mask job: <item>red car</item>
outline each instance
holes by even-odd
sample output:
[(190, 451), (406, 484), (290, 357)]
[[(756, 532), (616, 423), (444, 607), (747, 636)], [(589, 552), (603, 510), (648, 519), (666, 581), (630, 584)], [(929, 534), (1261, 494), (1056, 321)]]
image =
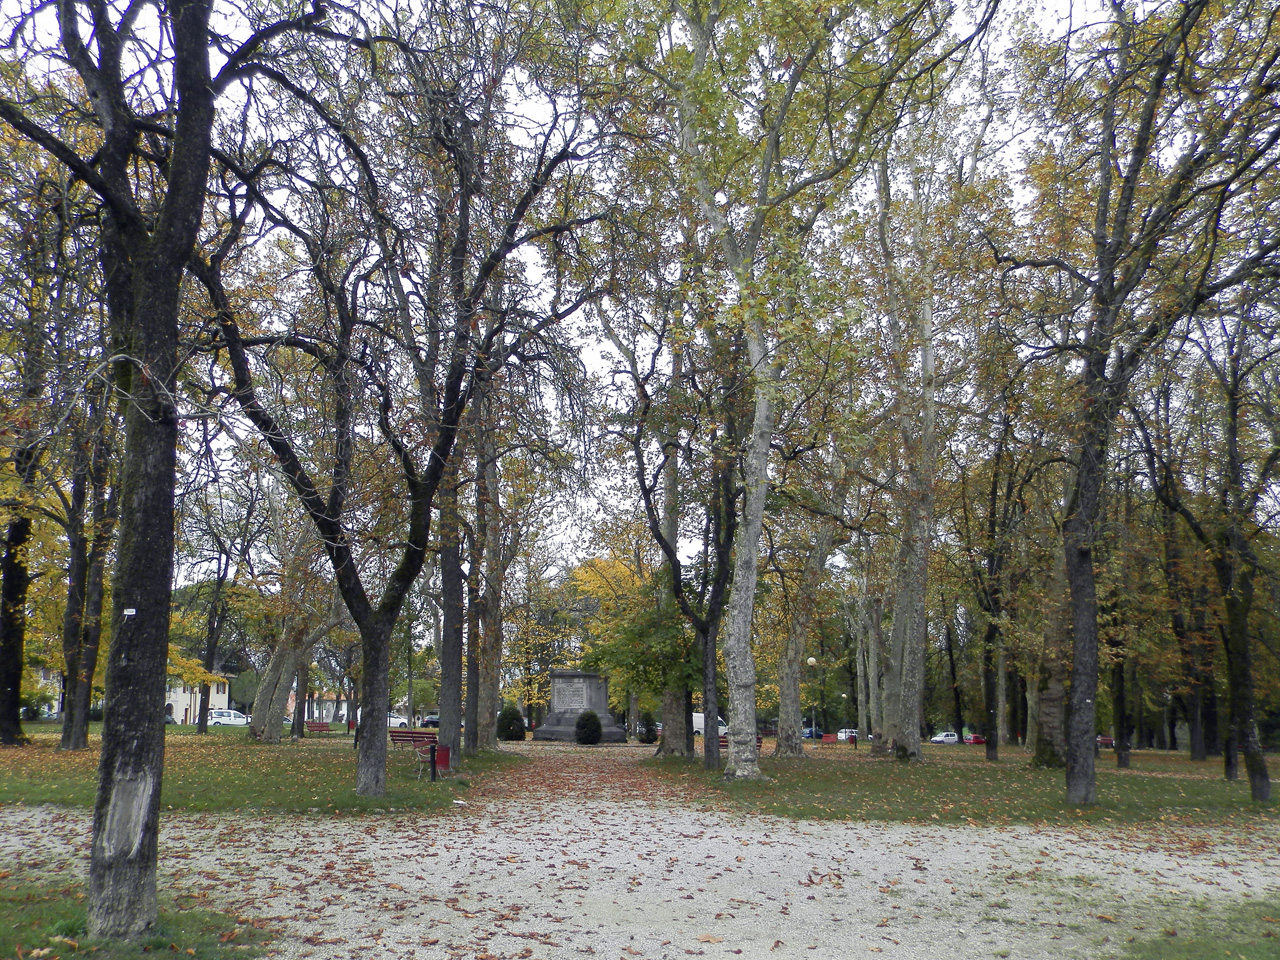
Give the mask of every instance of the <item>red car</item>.
[(974, 734), (966, 734), (963, 739), (964, 743), (969, 744), (986, 744), (986, 739), (982, 735)]

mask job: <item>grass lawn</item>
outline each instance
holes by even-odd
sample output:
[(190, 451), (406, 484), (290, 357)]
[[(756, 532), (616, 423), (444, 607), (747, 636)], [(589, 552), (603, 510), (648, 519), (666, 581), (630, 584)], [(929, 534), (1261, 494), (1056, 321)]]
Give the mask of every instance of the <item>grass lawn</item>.
[[(469, 788), (466, 776), (418, 780), (415, 751), (389, 747), (386, 797), (361, 798), (354, 792), (355, 754), (350, 737), (321, 735), (268, 747), (250, 740), (244, 727), (219, 727), (202, 736), (191, 726), (167, 728), (162, 808), (189, 813), (216, 812), (341, 815), (407, 811), (428, 812), (445, 809)], [(156, 955), (192, 956), (214, 960), (260, 957), (273, 934), (248, 922), (171, 898), (164, 902), (155, 934), (133, 944), (85, 940), (85, 890), (80, 880), (0, 870), (0, 957), (48, 960), (82, 955), (111, 960)], [(56, 724), (26, 723), (24, 729), (32, 739), (25, 747), (0, 749), (0, 804), (48, 804), (90, 807), (94, 799), (100, 741), (93, 726), (88, 751), (58, 751), (59, 729)], [(519, 762), (516, 757), (491, 755), (467, 761), (468, 773)]]
[(1266, 899), (1248, 902), (1223, 912), (1207, 902), (1186, 905), (1178, 919), (1170, 923), (1155, 937), (1124, 945), (1122, 956), (1128, 960), (1280, 960), (1280, 902)]
[(1193, 764), (1186, 755), (1161, 751), (1134, 751), (1130, 770), (1116, 770), (1114, 756), (1105, 751), (1097, 761), (1098, 804), (1085, 809), (1066, 805), (1064, 772), (1032, 769), (1026, 755), (1019, 749), (1004, 749), (998, 763), (987, 763), (983, 746), (956, 745), (929, 748), (925, 763), (900, 763), (886, 759), (872, 760), (865, 749), (856, 751), (844, 743), (809, 747), (804, 759), (772, 759), (772, 740), (762, 747), (761, 769), (771, 780), (754, 782), (728, 782), (696, 765), (677, 760), (653, 761), (663, 775), (715, 790), (722, 802), (739, 809), (791, 818), (992, 825), (1023, 824), (1101, 827), (1131, 825), (1203, 825), (1242, 829), (1259, 822), (1274, 823), (1280, 813), (1274, 803), (1262, 805), (1251, 802), (1247, 780), (1225, 782), (1220, 759)]
[[(351, 737), (323, 734), (272, 746), (249, 740), (245, 727), (219, 727), (199, 736), (193, 726), (170, 726), (167, 733), (162, 799), (162, 809), (188, 812), (367, 813), (394, 810), (430, 811), (447, 808), (470, 785), (464, 775), (429, 781), (426, 774), (418, 781), (416, 754), (406, 747), (388, 747), (387, 796), (373, 799), (355, 795), (355, 753)], [(92, 729), (88, 751), (69, 752), (58, 750), (59, 727), (55, 724), (23, 724), (32, 742), (23, 748), (0, 750), (0, 803), (93, 805), (100, 742)], [(468, 771), (481, 771), (518, 758), (490, 755), (466, 761)]]
[(148, 936), (130, 943), (85, 938), (85, 889), (78, 881), (57, 882), (24, 880), (0, 871), (0, 957), (51, 960), (83, 956), (106, 960), (172, 955), (214, 960), (259, 958), (275, 936), (268, 926), (207, 909), (188, 909), (173, 900), (163, 902), (159, 922)]

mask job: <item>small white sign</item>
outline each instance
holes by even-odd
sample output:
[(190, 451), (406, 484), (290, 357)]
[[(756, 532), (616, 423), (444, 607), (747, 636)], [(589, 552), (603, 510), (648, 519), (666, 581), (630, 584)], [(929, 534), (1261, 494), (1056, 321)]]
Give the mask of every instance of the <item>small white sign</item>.
[(132, 616), (136, 614), (136, 608), (125, 608), (123, 612), (123, 616), (127, 617)]

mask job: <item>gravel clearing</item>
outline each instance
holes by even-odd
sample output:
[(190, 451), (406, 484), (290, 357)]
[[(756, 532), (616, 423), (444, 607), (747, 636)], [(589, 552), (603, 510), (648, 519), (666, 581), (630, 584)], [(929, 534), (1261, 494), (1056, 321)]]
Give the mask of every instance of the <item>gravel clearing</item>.
[[(480, 785), (452, 814), (333, 818), (166, 815), (161, 845), (162, 882), (247, 918), (267, 919), (286, 933), (277, 946), (281, 958), (398, 957), (557, 960), (587, 956), (673, 960), (687, 957), (838, 958), (875, 953), (897, 958), (1098, 958), (1116, 955), (1129, 939), (1167, 936), (1196, 904), (1221, 914), (1243, 899), (1280, 893), (1280, 836), (1270, 826), (1235, 839), (1206, 831), (1163, 838), (1153, 830), (1124, 829), (1103, 837), (1052, 830), (802, 821), (727, 813), (649, 776), (639, 764), (651, 747), (585, 748), (531, 743), (515, 747), (538, 755), (536, 783), (513, 775)], [(88, 844), (87, 812), (10, 806), (0, 809), (0, 856), (21, 871), (85, 870)]]

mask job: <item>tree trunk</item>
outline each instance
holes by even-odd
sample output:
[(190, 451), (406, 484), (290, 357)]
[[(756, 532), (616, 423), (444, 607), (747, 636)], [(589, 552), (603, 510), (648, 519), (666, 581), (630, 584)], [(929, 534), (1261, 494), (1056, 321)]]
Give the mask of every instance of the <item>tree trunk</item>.
[(1268, 769), (1258, 736), (1255, 718), (1254, 688), (1249, 618), (1254, 596), (1253, 574), (1247, 570), (1237, 570), (1230, 591), (1225, 595), (1226, 621), (1224, 635), (1224, 649), (1226, 653), (1230, 702), (1232, 740), (1243, 753), (1252, 799), (1258, 803), (1270, 800), (1271, 790)]
[[(822, 580), (835, 540), (835, 526), (833, 522), (823, 522), (805, 556), (800, 578), (791, 601), (786, 643), (782, 657), (778, 664), (779, 714), (777, 742), (774, 755), (781, 757), (803, 757), (801, 730), (803, 725), (799, 678), (807, 637), (811, 627), (815, 606), (812, 601)], [(836, 500), (843, 501), (838, 488)]]
[(1027, 680), (1027, 728), (1023, 746), (1024, 750), (1034, 752), (1035, 745), (1039, 742), (1039, 728), (1041, 709), (1040, 699), (1041, 693), (1041, 678), (1036, 674)]
[(9, 523), (0, 560), (0, 744), (15, 745), (25, 740), (21, 725), (21, 683), (24, 661), (27, 592), (30, 580), (26, 559), (26, 546), (30, 538), (32, 525), (28, 516), (18, 516)]
[(800, 692), (800, 666), (804, 653), (804, 634), (797, 635), (794, 615), (788, 626), (786, 646), (777, 666), (779, 695), (779, 710), (777, 736), (774, 753), (775, 757), (804, 757), (802, 731), (804, 725)]
[(496, 716), (501, 706), (500, 690), (502, 647), (502, 623), (500, 613), (501, 600), (499, 596), (488, 597), (483, 605), (484, 617), (482, 621), (480, 641), (477, 740), (479, 749), (492, 750), (497, 748)]
[[(63, 732), (65, 749), (75, 750), (88, 748), (87, 733), (93, 694), (93, 681), (99, 657), (102, 621), (105, 595), (105, 567), (112, 540), (109, 508), (104, 499), (95, 502), (95, 531), (89, 550), (87, 577), (87, 589), (79, 650), (77, 654), (77, 677), (72, 691), (69, 717), (65, 719)], [(66, 739), (69, 727), (70, 739)]]
[(960, 686), (957, 673), (954, 644), (954, 635), (952, 622), (949, 617), (944, 626), (944, 641), (948, 659), (950, 687), (952, 696), (953, 718), (953, 726), (958, 733), (963, 733), (964, 727), (964, 719)]
[(294, 628), (286, 624), (280, 638), (274, 647), (267, 664), (260, 676), (251, 711), (250, 724), (251, 735), (267, 743), (279, 743), (283, 713), (276, 717), (273, 725), (270, 719), (271, 709), (277, 698), (277, 690), (286, 675), (292, 677), (287, 671), (289, 661), (290, 631)]
[[(654, 756), (675, 756), (688, 758), (694, 755), (690, 698), (683, 664), (670, 664), (667, 673), (667, 679), (662, 696), (663, 731)], [(673, 544), (678, 541), (680, 509), (678, 459), (674, 456), (668, 458), (663, 470), (662, 533), (667, 542)], [(669, 616), (675, 616), (677, 602), (674, 591), (672, 565), (668, 560), (667, 570), (670, 576), (662, 585), (658, 601)], [(683, 367), (682, 352), (676, 349), (673, 355), (673, 382), (682, 375)]]
[(295, 699), (291, 728), (291, 737), (298, 739), (305, 737), (306, 729), (308, 691), (309, 687), (310, 655), (301, 655), (298, 660), (296, 668), (296, 680), (294, 685)]
[(167, 298), (156, 289), (138, 291), (138, 354), (159, 384), (135, 383), (126, 410), (126, 453), (120, 468), (121, 534), (117, 548), (113, 592), (112, 639), (107, 652), (106, 699), (89, 875), (88, 932), (93, 936), (133, 938), (152, 926), (157, 916), (156, 872), (160, 792), (164, 750), (163, 706), (165, 701), (174, 535), (174, 493), (178, 420), (171, 401), (176, 385), (176, 276)]
[(439, 657), (440, 675), (438, 743), (449, 748), (453, 757), (461, 757), (462, 736), (464, 616), (465, 592), (462, 564), (457, 492), (458, 459), (454, 457), (438, 493), (442, 621)]
[[(747, 337), (753, 363), (758, 370), (773, 373), (757, 383), (751, 436), (744, 458), (744, 479), (745, 493), (741, 520), (734, 543), (734, 570), (728, 606), (728, 626), (724, 651), (729, 690), (729, 752), (724, 775), (731, 779), (757, 779), (763, 776), (759, 768), (756, 738), (756, 671), (751, 643), (760, 543), (768, 481), (768, 461), (774, 426), (774, 412), (770, 394), (776, 382), (776, 372), (765, 356), (763, 334), (751, 331)], [(710, 738), (716, 718), (708, 716), (706, 729)]]
[(688, 739), (686, 721), (686, 691), (678, 684), (673, 684), (663, 691), (662, 708), (662, 719), (663, 729), (655, 756), (669, 756), (688, 757), (692, 755), (692, 750), (687, 747)]
[[(224, 556), (220, 565), (209, 610), (203, 666), (206, 671), (213, 672), (216, 662), (217, 650), (225, 620), (227, 605), (224, 591), (228, 571), (226, 565), (229, 561)], [(210, 685), (206, 682), (201, 684), (199, 713), (197, 720), (197, 732), (202, 734), (207, 732), (209, 710), (211, 703), (211, 694)]]
[(394, 625), (394, 616), (386, 617), (378, 616), (360, 628), (363, 659), (363, 667), (360, 697), (363, 707), (359, 720), (356, 780), (356, 793), (361, 796), (382, 797), (386, 792), (387, 714), (390, 704), (390, 690), (389, 677), (391, 632)]
[(466, 610), (467, 635), (466, 642), (465, 725), (463, 731), (463, 751), (466, 756), (474, 756), (479, 748), (479, 728), (478, 719), (480, 676), (479, 666), (480, 656), (480, 590), (479, 583), (481, 558), (474, 534), (469, 551), (469, 567), (466, 582), (467, 603)]
[(1126, 681), (1126, 661), (1121, 652), (1112, 667), (1112, 682), (1113, 714), (1116, 726), (1115, 747), (1117, 769), (1130, 769), (1130, 746)]
[(982, 653), (982, 675), (984, 706), (984, 724), (983, 735), (986, 741), (985, 754), (987, 760), (993, 762), (998, 761), (999, 735), (997, 690), (998, 680), (996, 665), (997, 649), (1000, 638), (999, 624), (989, 619), (984, 634)]
[(995, 667), (997, 739), (1000, 744), (1010, 744), (1010, 727), (1007, 662), (1007, 652), (1003, 645), (998, 645), (996, 649), (996, 663)]
[(906, 531), (899, 555), (899, 575), (894, 607), (891, 641), (893, 666), (891, 675), (885, 733), (889, 740), (888, 746), (896, 758), (903, 760), (922, 759), (920, 716), (923, 692), (923, 670), (926, 645), (925, 593), (928, 581), (927, 568), (932, 511), (921, 496), (925, 491), (914, 490), (910, 493), (904, 520)]
[(83, 626), (88, 586), (88, 539), (85, 533), (89, 465), (87, 457), (77, 455), (73, 476), (67, 521), (68, 553), (66, 604), (63, 617), (62, 642), (64, 665), (64, 682), (60, 750), (81, 749), (84, 745), (74, 746), (79, 685), (81, 680), (80, 652), (83, 640)]
[[(703, 754), (704, 768), (708, 770), (719, 770), (720, 764), (719, 719), (721, 715), (718, 687), (718, 660), (717, 655), (718, 621), (713, 621), (707, 630), (695, 630), (695, 645), (701, 656), (702, 670), (702, 704), (704, 719)], [(732, 723), (732, 705), (728, 721)]]
[(1101, 500), (1107, 465), (1107, 442), (1113, 413), (1105, 377), (1107, 354), (1089, 356), (1082, 377), (1084, 397), (1081, 430), (1075, 453), (1075, 474), (1062, 528), (1065, 566), (1071, 609), (1072, 643), (1072, 664), (1067, 735), (1066, 802), (1086, 806), (1097, 801), (1095, 761), (1096, 743), (1096, 704), (1099, 664), (1098, 635), (1098, 604), (1093, 553), (1095, 531), (1101, 517)]

